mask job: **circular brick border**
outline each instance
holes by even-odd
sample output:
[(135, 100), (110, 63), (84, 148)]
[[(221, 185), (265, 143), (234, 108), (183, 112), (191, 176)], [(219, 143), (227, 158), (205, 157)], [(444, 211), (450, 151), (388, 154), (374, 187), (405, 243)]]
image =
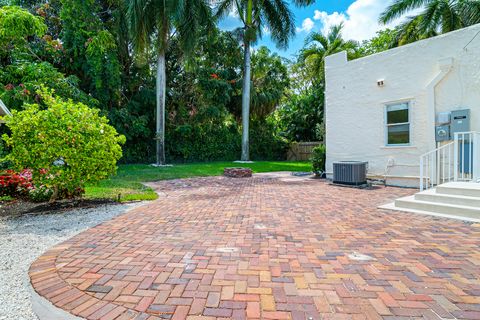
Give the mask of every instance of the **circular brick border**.
[[(32, 292), (32, 306), (34, 311), (40, 320), (51, 320), (53, 315), (60, 320), (72, 320), (83, 319), (86, 317), (102, 319), (115, 319), (118, 317), (129, 319), (139, 318), (146, 319), (152, 316), (151, 314), (135, 311), (114, 303), (101, 300), (69, 284), (58, 275), (57, 271), (56, 262), (57, 256), (70, 247), (68, 241), (55, 247), (46, 252), (31, 265), (29, 271), (30, 282), (34, 292)], [(55, 311), (55, 307), (59, 309)]]

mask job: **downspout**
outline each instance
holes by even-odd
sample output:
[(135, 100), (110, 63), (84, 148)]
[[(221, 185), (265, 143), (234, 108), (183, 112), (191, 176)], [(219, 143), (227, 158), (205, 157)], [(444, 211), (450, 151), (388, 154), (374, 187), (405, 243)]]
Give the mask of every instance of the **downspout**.
[(436, 99), (435, 90), (438, 84), (449, 74), (453, 67), (454, 58), (446, 58), (439, 61), (439, 66), (440, 70), (438, 74), (433, 78), (427, 86), (427, 107), (428, 112), (427, 119), (427, 133), (428, 147), (429, 145), (428, 151), (436, 149), (435, 132), (436, 103)]
[[(439, 66), (440, 70), (438, 74), (433, 78), (427, 86), (427, 131), (428, 151), (435, 150), (437, 147), (435, 135), (436, 115), (436, 99), (435, 90), (438, 84), (449, 74), (453, 67), (454, 58), (448, 58), (439, 60)], [(437, 175), (433, 176), (435, 177), (431, 177), (433, 184), (437, 184)], [(438, 160), (437, 158), (436, 161), (434, 171), (437, 172)], [(422, 166), (422, 162), (420, 160), (420, 167)], [(420, 172), (421, 172), (423, 168), (420, 168)], [(420, 185), (422, 185), (422, 181), (420, 181)], [(424, 179), (421, 176), (420, 179)]]

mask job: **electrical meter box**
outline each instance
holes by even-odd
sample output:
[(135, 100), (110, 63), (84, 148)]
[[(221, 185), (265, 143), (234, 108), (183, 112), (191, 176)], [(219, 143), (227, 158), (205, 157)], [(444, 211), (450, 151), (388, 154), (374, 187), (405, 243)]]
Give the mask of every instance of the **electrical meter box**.
[(450, 126), (448, 125), (442, 125), (440, 126), (436, 126), (436, 131), (435, 133), (436, 137), (436, 141), (439, 142), (447, 141), (451, 139), (450, 132)]
[(436, 119), (436, 124), (437, 126), (448, 125), (451, 123), (451, 112), (441, 112), (437, 114)]
[(460, 110), (452, 111), (451, 114), (451, 118), (450, 133), (452, 137), (453, 137), (455, 133), (464, 132), (469, 132), (470, 130), (470, 110), (468, 109), (463, 109), (465, 110)]

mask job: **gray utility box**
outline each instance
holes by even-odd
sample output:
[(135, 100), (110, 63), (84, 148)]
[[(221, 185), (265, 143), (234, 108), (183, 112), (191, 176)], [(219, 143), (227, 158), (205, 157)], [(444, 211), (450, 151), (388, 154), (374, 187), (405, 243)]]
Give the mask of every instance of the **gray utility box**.
[(448, 125), (443, 125), (439, 126), (436, 126), (436, 141), (439, 142), (443, 141), (447, 141), (451, 139), (450, 132), (450, 126)]
[(451, 114), (451, 127), (450, 129), (452, 137), (453, 137), (455, 133), (462, 132), (469, 132), (470, 130), (470, 110), (468, 109), (463, 109), (465, 110), (460, 110), (452, 111)]
[(333, 183), (343, 184), (350, 185), (361, 185), (366, 184), (367, 180), (367, 170), (368, 162), (354, 161), (341, 161), (333, 163)]
[(455, 137), (455, 133), (464, 132), (470, 132), (470, 109), (465, 109), (448, 112), (444, 112), (438, 113), (436, 118), (435, 137), (436, 141), (439, 142), (451, 140)]

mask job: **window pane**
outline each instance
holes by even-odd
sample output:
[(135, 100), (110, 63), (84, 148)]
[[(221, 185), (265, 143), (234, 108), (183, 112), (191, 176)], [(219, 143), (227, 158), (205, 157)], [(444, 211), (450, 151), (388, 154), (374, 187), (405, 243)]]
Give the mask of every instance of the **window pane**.
[(408, 124), (404, 124), (406, 125), (393, 125), (388, 127), (388, 144), (408, 144), (410, 141), (410, 134), (409, 129), (410, 125)]
[(408, 115), (408, 104), (401, 104), (397, 105), (393, 105), (387, 106), (387, 124), (404, 123), (409, 122)]

